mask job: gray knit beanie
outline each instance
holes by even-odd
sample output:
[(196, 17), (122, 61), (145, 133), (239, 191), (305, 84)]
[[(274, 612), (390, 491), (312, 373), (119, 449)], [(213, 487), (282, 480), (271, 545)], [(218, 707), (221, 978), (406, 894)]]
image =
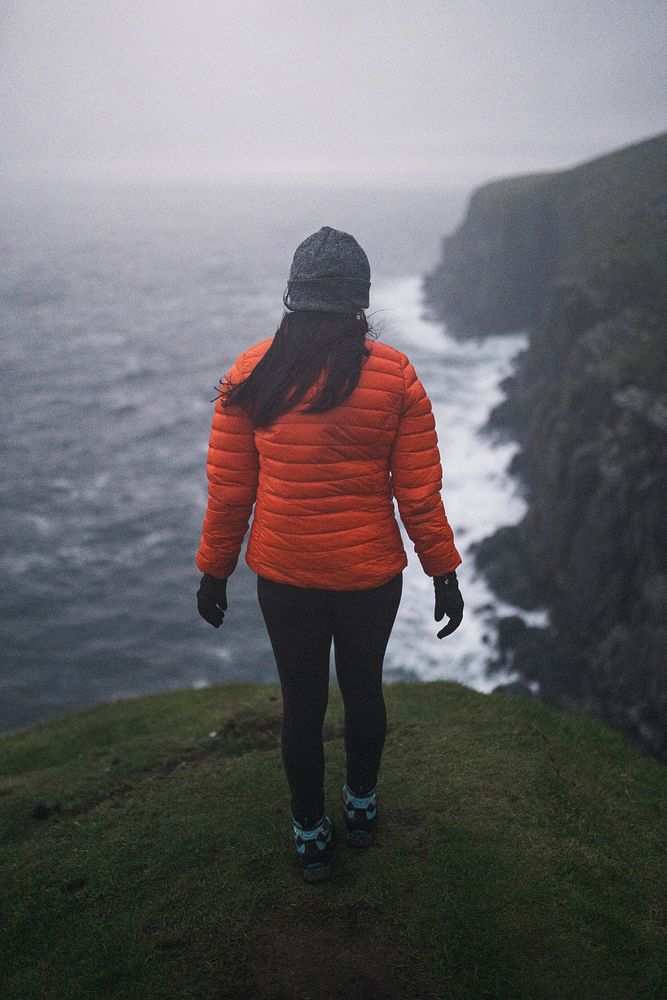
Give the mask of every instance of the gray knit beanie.
[(295, 252), (283, 300), (286, 307), (294, 311), (312, 310), (342, 312), (353, 312), (369, 306), (370, 270), (369, 261), (364, 251), (352, 235), (324, 225), (319, 231), (309, 236), (300, 243)]

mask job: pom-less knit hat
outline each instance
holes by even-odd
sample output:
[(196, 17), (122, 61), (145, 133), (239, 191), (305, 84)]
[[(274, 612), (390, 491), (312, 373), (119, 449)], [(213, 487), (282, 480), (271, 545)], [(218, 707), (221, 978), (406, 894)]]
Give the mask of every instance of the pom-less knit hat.
[(347, 233), (325, 226), (317, 232), (309, 236), (300, 243), (295, 252), (283, 300), (286, 307), (294, 311), (310, 310), (344, 312), (353, 312), (369, 306), (370, 268), (367, 256), (354, 237)]

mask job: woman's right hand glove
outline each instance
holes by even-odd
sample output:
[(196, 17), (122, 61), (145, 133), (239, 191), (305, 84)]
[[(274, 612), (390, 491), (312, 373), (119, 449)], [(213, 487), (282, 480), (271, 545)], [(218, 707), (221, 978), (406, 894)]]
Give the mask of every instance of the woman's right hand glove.
[(226, 591), (227, 579), (216, 578), (204, 573), (197, 594), (197, 603), (199, 614), (210, 624), (217, 628), (221, 625), (224, 619), (224, 613), (227, 609), (227, 602)]
[(450, 620), (446, 626), (437, 633), (438, 638), (443, 638), (456, 630), (462, 621), (464, 603), (459, 587), (456, 572), (453, 571), (447, 574), (433, 578), (435, 593), (435, 620), (440, 621), (446, 613)]

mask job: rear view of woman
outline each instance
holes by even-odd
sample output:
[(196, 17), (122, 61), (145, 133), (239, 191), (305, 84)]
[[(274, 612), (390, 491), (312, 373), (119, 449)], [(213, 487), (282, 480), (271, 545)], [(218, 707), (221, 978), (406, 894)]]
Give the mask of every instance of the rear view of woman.
[(386, 712), (382, 689), (383, 659), (401, 598), (402, 572), (408, 562), (394, 511), (394, 501), (425, 573), (435, 580), (435, 620), (451, 619), (437, 636), (449, 635), (462, 621), (463, 603), (454, 571), (461, 562), (441, 498), (442, 474), (433, 414), (428, 397), (406, 354), (371, 338), (364, 310), (369, 304), (370, 270), (367, 256), (352, 235), (324, 226), (297, 246), (283, 300), (286, 310), (274, 337), (255, 344), (239, 356), (224, 380), (214, 410), (207, 462), (209, 496), (196, 563), (203, 575), (197, 595), (199, 614), (218, 628), (227, 608), (226, 582), (234, 570), (255, 505), (245, 561), (257, 575), (258, 598), (273, 650), (282, 690), (282, 757), (290, 791), (294, 838), (304, 877), (311, 882), (327, 877), (336, 840), (335, 823), (325, 810), (323, 727), (329, 692), (329, 656), (333, 641), (336, 674), (345, 708), (346, 780), (342, 787), (342, 810), (349, 845), (371, 845), (377, 821), (377, 783), (386, 730)]

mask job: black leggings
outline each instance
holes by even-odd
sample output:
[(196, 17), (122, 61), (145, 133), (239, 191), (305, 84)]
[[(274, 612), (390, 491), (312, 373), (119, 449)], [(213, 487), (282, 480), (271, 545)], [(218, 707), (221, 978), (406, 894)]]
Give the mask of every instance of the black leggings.
[(325, 812), (324, 789), (325, 761), (322, 732), (329, 694), (329, 657), (333, 639), (336, 673), (344, 704), (345, 718), (346, 779), (352, 791), (363, 796), (376, 785), (386, 732), (386, 710), (382, 689), (383, 660), (401, 598), (403, 577), (401, 572), (383, 585), (367, 590), (343, 591), (303, 588), (277, 583), (258, 576), (257, 593), (276, 661), (283, 697), (282, 738), (282, 757), (290, 790), (293, 818), (306, 826), (314, 824)]

